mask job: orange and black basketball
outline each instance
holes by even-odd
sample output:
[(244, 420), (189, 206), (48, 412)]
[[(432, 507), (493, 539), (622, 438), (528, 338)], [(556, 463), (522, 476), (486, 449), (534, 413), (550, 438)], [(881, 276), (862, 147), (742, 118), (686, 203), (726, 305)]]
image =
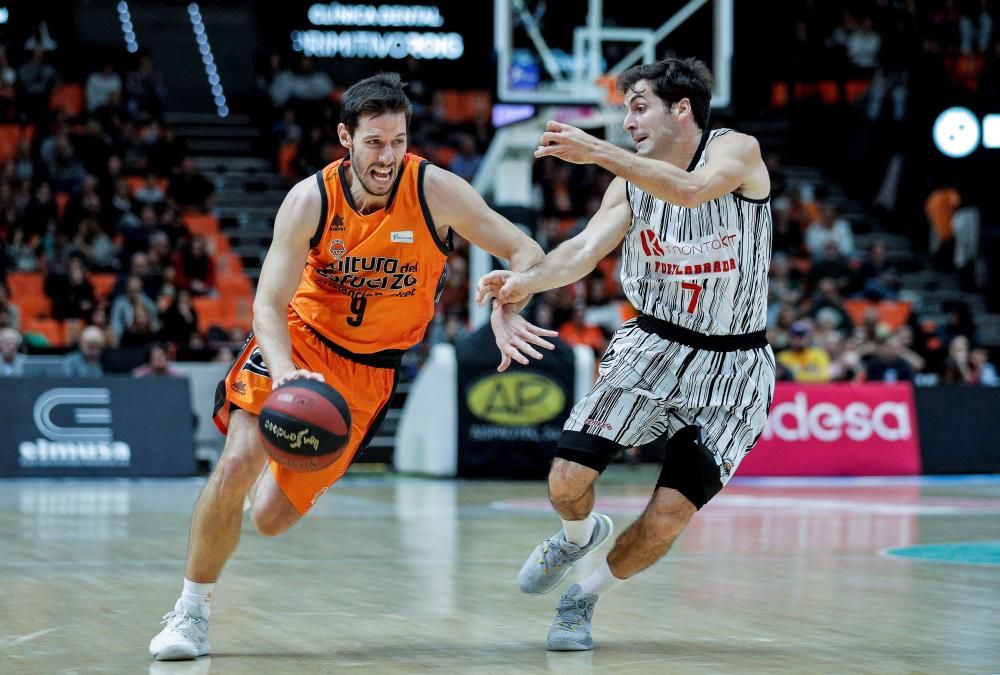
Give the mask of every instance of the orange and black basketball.
[(277, 463), (293, 471), (305, 472), (316, 471), (328, 466), (338, 458), (346, 446), (350, 435), (351, 417), (348, 405), (340, 393), (327, 384), (314, 380), (298, 379), (278, 387), (267, 398), (259, 416), (259, 427), (268, 454)]

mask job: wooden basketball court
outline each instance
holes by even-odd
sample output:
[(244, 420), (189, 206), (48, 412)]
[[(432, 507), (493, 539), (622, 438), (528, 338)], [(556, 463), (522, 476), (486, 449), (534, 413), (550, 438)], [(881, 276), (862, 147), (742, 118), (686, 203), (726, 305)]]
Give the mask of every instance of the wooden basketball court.
[[(1000, 482), (998, 478), (813, 481), (737, 481), (700, 513), (666, 559), (600, 601), (594, 619), (594, 653), (547, 653), (543, 645), (559, 592), (535, 598), (520, 594), (513, 579), (534, 544), (558, 529), (539, 482), (466, 482), (352, 474), (328, 493), (310, 516), (281, 538), (264, 539), (246, 523), (243, 542), (217, 588), (210, 635), (214, 653), (194, 663), (152, 663), (145, 650), (180, 590), (190, 512), (201, 481), (0, 481), (0, 673), (302, 673), (347, 672), (499, 673), (1000, 672)], [(656, 479), (656, 469), (614, 466), (599, 484), (599, 508), (611, 515), (619, 532), (638, 513)], [(587, 558), (574, 577), (598, 563)]]

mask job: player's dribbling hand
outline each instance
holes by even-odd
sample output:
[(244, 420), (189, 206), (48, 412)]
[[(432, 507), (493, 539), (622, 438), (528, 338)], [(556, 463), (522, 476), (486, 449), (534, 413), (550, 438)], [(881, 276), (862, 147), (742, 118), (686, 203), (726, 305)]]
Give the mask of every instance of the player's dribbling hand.
[(274, 379), (272, 385), (272, 389), (276, 389), (281, 386), (297, 379), (307, 379), (316, 380), (321, 382), (325, 382), (325, 378), (322, 374), (312, 371), (304, 369), (297, 369), (284, 374), (279, 377)]
[(543, 337), (554, 337), (558, 335), (557, 331), (541, 328), (530, 323), (520, 315), (516, 308), (510, 305), (504, 305), (494, 298), (491, 316), (491, 326), (495, 335), (496, 343), (501, 353), (501, 363), (496, 370), (503, 373), (514, 360), (523, 365), (529, 365), (529, 360), (525, 355), (541, 360), (544, 356), (531, 345), (534, 345), (551, 351), (556, 347)]

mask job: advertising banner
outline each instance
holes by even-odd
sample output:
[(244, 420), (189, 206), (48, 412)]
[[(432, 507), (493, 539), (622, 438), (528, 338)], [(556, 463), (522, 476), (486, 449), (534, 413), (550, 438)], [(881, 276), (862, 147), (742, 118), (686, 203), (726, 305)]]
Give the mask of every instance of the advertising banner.
[(565, 421), (574, 403), (574, 365), (572, 348), (557, 339), (549, 339), (557, 345), (554, 351), (544, 351), (544, 358), (525, 367), (515, 363), (503, 374), (495, 371), (501, 357), (488, 323), (457, 346), (458, 376), (458, 475), (465, 477), (524, 478), (541, 479), (547, 475)]
[(847, 476), (870, 475), (912, 475), (921, 473), (918, 431), (912, 386), (907, 383), (886, 383), (813, 385), (779, 382), (767, 424), (761, 439), (739, 466), (738, 476)]
[(939, 386), (917, 388), (915, 392), (921, 442), (923, 472), (927, 474), (980, 473), (1000, 473), (1000, 389), (984, 387)]
[(63, 378), (2, 378), (0, 384), (0, 476), (60, 477), (71, 476), (173, 476), (194, 475), (196, 471), (192, 440), (193, 426), (188, 381), (181, 378), (109, 378), (84, 380)]

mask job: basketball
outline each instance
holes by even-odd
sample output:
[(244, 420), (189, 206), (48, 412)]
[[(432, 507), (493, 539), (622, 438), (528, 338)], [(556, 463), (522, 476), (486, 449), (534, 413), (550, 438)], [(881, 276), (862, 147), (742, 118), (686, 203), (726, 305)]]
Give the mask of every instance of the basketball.
[(348, 405), (340, 393), (327, 384), (315, 380), (299, 379), (278, 387), (267, 397), (259, 417), (259, 426), (267, 453), (275, 462), (293, 471), (310, 472), (325, 468), (338, 459), (346, 446), (350, 435), (351, 417)]

